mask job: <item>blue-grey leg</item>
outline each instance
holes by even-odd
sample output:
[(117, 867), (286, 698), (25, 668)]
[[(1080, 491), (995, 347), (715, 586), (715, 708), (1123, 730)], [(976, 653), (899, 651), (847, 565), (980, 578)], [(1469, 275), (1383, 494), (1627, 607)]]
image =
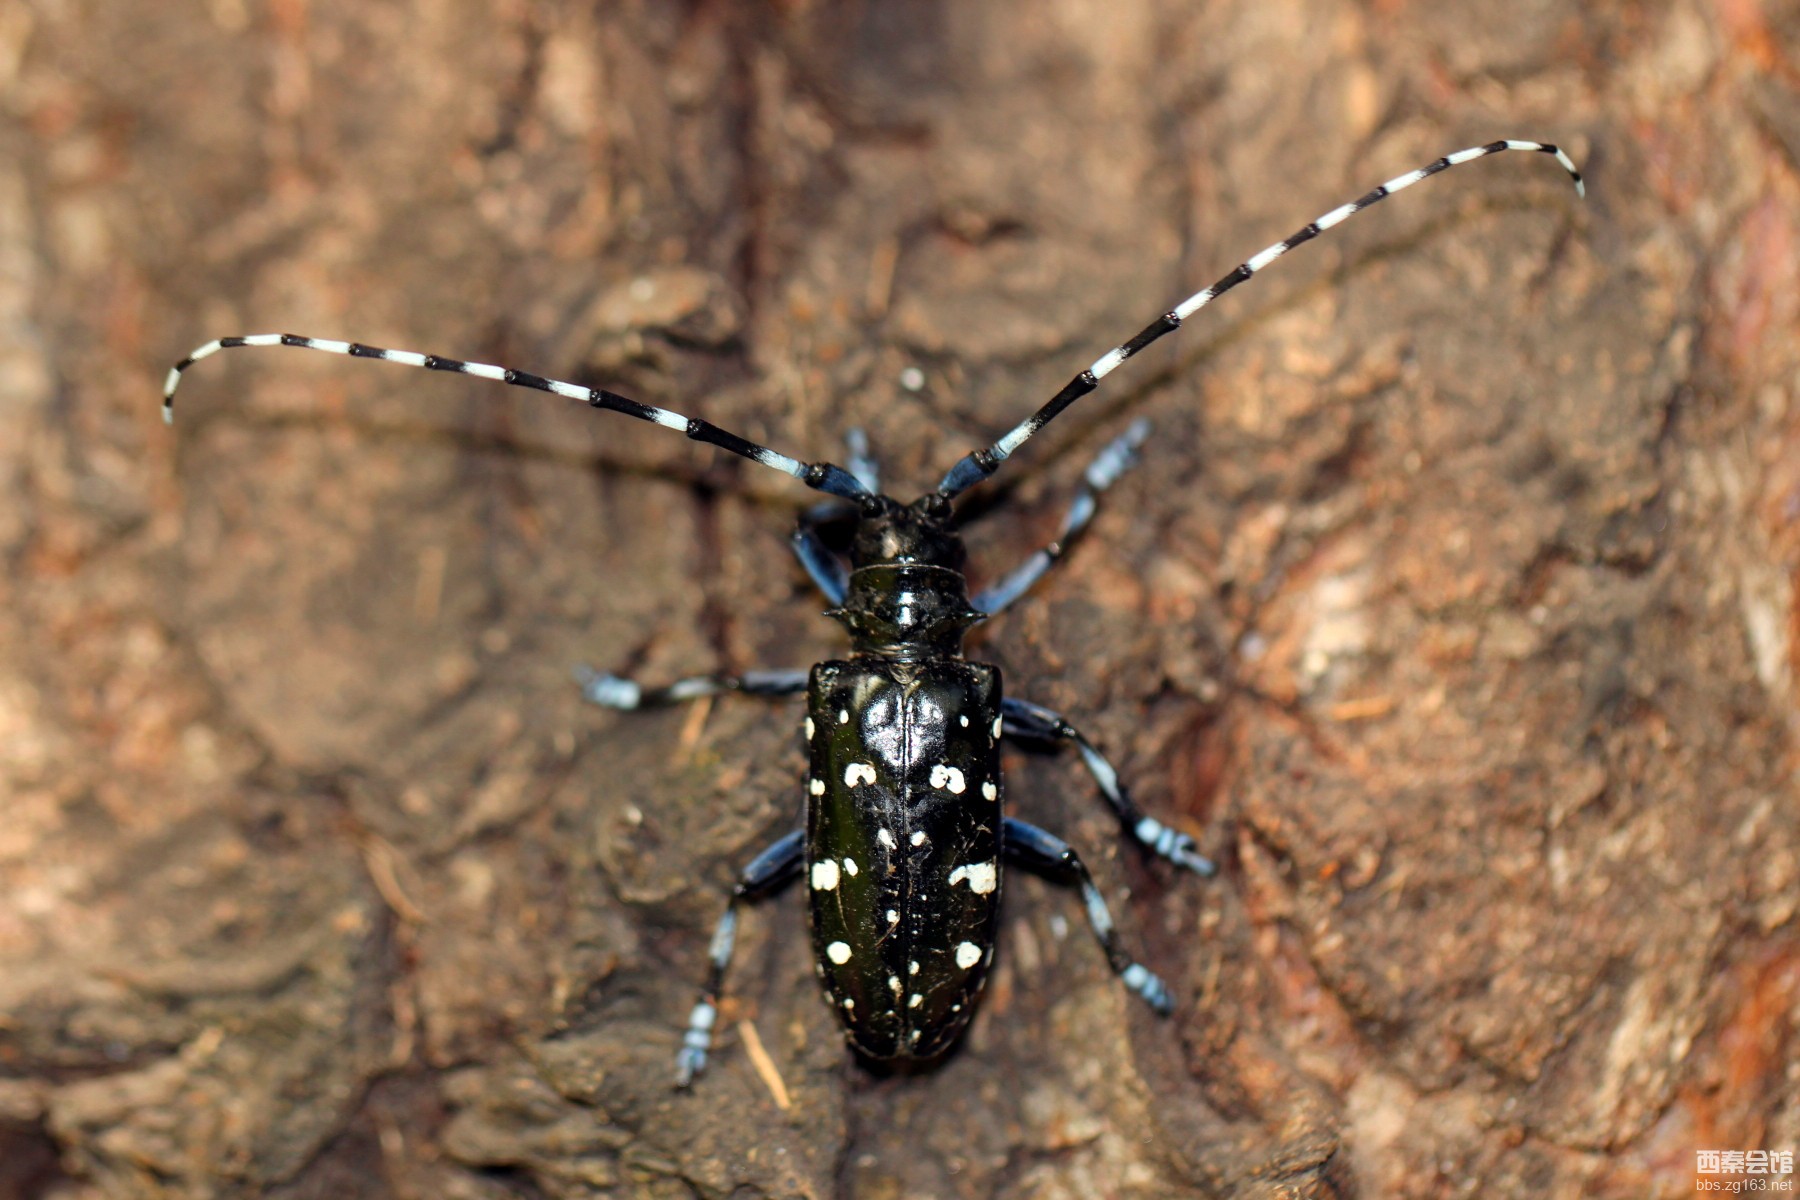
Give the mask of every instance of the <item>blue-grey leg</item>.
[(789, 541), (793, 551), (819, 590), (834, 607), (843, 605), (848, 585), (848, 571), (843, 559), (830, 549), (818, 533), (818, 524), (843, 514), (843, 509), (835, 505), (819, 505), (804, 511)]
[(806, 689), (810, 671), (802, 669), (754, 670), (738, 675), (710, 675), (687, 678), (662, 687), (646, 688), (631, 680), (579, 666), (574, 672), (585, 699), (600, 706), (620, 710), (667, 706), (727, 692), (758, 696), (781, 697), (800, 694)]
[(1140, 418), (1099, 453), (1084, 472), (1082, 484), (1065, 517), (1057, 539), (1038, 551), (1007, 575), (972, 598), (972, 606), (979, 611), (992, 615), (1004, 610), (1023, 595), (1064, 556), (1068, 548), (1090, 524), (1097, 510), (1098, 498), (1128, 469), (1137, 462), (1137, 451), (1150, 433), (1149, 421)]
[(847, 431), (846, 440), (849, 455), (847, 469), (869, 493), (876, 495), (880, 493), (878, 465), (872, 457), (869, 440), (864, 430), (858, 427)]
[(1215, 863), (1196, 852), (1193, 838), (1169, 827), (1139, 809), (1108, 760), (1077, 730), (1059, 714), (1042, 706), (1012, 697), (1002, 700), (1003, 733), (1007, 736), (1042, 742), (1074, 742), (1089, 773), (1127, 830), (1148, 849), (1172, 862), (1207, 877), (1217, 872)]
[(1168, 1016), (1173, 1007), (1171, 996), (1162, 980), (1142, 965), (1132, 960), (1121, 945), (1110, 913), (1087, 869), (1071, 846), (1059, 838), (1024, 821), (1009, 817), (1003, 819), (1003, 848), (1008, 857), (1021, 865), (1052, 877), (1075, 882), (1080, 888), (1089, 922), (1113, 970), (1127, 987), (1145, 1001), (1160, 1015)]
[[(810, 577), (832, 605), (839, 607), (844, 601), (848, 585), (848, 572), (844, 561), (825, 544), (818, 531), (821, 524), (855, 515), (854, 510), (840, 503), (826, 502), (804, 510), (790, 539), (791, 547)], [(861, 428), (853, 428), (846, 436), (849, 458), (848, 471), (871, 494), (879, 493), (879, 469), (871, 456), (868, 438)]]
[(705, 1067), (726, 971), (734, 949), (737, 923), (737, 904), (762, 897), (793, 878), (798, 873), (804, 849), (804, 829), (791, 832), (761, 852), (742, 872), (726, 909), (717, 926), (711, 942), (709, 973), (699, 999), (691, 1012), (677, 1060), (676, 1087), (686, 1088)]

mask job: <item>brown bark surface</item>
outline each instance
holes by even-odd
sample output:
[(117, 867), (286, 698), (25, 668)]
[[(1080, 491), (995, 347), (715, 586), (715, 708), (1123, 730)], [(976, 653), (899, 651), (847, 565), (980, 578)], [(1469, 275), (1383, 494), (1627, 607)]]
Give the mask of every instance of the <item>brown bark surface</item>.
[[(1800, 1060), (1800, 691), (1800, 8), (1773, 0), (1106, 3), (671, 3), (15, 0), (0, 10), (0, 1197), (1642, 1197), (1692, 1194), (1696, 1149), (1796, 1149)], [(232, 351), (193, 371), (173, 430), (155, 411), (167, 364), (210, 337), (278, 329), (501, 362), (671, 405), (809, 459), (840, 458), (846, 430), (868, 428), (892, 489), (909, 499), (1149, 318), (1312, 217), (1444, 152), (1508, 135), (1564, 143), (1590, 176), (1584, 204), (1546, 158), (1507, 154), (1429, 181), (1286, 258), (1069, 411), (986, 488), (970, 535), (979, 583), (1051, 537), (1086, 458), (1134, 415), (1157, 433), (1070, 560), (975, 643), (1018, 694), (1063, 710), (1112, 755), (1143, 802), (1223, 862), (1216, 881), (1178, 875), (1126, 844), (1072, 758), (1009, 757), (1010, 804), (1083, 850), (1132, 945), (1179, 993), (1177, 1016), (1160, 1023), (1115, 985), (1065, 891), (1011, 874), (995, 981), (962, 1049), (935, 1072), (883, 1079), (851, 1063), (814, 983), (798, 894), (748, 913), (712, 1069), (688, 1095), (670, 1088), (672, 1055), (733, 870), (796, 819), (798, 709), (748, 700), (621, 716), (581, 705), (570, 670), (584, 661), (656, 681), (711, 670), (810, 664), (842, 646), (784, 543), (804, 488), (641, 423), (495, 385), (294, 351)]]

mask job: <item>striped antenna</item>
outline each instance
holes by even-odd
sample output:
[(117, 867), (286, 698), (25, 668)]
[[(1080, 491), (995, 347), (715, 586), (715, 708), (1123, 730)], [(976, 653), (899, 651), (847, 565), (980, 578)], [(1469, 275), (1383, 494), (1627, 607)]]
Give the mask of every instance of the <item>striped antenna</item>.
[(243, 347), (289, 346), (478, 377), (547, 392), (648, 421), (784, 473), (814, 489), (856, 501), (873, 495), (852, 473), (830, 462), (805, 463), (721, 429), (707, 421), (632, 400), (608, 391), (550, 379), (499, 366), (413, 352), (289, 334), (262, 334), (220, 338), (200, 346), (169, 370), (164, 386), (163, 417), (172, 424), (174, 396), (184, 372), (196, 363), (222, 350)]
[(1050, 401), (992, 445), (966, 455), (946, 475), (936, 490), (949, 500), (994, 473), (998, 465), (1072, 403), (1096, 389), (1100, 380), (1149, 344), (1180, 327), (1185, 320), (1292, 249), (1330, 229), (1386, 197), (1450, 167), (1509, 150), (1534, 151), (1553, 155), (1574, 181), (1578, 194), (1585, 195), (1583, 179), (1566, 152), (1554, 145), (1530, 141), (1501, 140), (1446, 155), (1424, 167), (1390, 180), (1359, 198), (1332, 210), (1288, 237), (1248, 259), (1212, 285), (1177, 305), (1123, 344), (1107, 352), (1068, 383)]

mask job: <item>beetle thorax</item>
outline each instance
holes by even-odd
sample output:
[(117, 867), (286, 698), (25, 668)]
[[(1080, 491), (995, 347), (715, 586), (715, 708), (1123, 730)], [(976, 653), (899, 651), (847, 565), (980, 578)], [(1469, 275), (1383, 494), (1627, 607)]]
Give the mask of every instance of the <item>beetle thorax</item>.
[(970, 605), (963, 570), (966, 559), (964, 543), (952, 526), (949, 504), (933, 492), (907, 507), (881, 496), (860, 517), (851, 551), (851, 572), (844, 605), (830, 613), (848, 629), (855, 653), (889, 658), (960, 657), (964, 631), (985, 616)]

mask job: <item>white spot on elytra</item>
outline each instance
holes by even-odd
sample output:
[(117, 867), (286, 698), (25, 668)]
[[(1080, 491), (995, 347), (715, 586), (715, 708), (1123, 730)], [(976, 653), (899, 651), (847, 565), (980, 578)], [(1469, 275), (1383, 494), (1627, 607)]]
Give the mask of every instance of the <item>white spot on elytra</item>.
[(823, 780), (814, 778), (809, 781), (809, 790), (812, 795), (817, 796), (821, 796), (825, 794), (826, 786)]
[(842, 1007), (848, 1012), (853, 1011), (855, 1006), (854, 999), (850, 997), (845, 997), (842, 1002)]
[(992, 728), (992, 734), (993, 738), (998, 739), (1002, 736), (1003, 728), (1003, 721), (1000, 716), (996, 716)]
[(814, 738), (815, 732), (815, 726), (813, 720), (808, 716), (804, 722), (804, 735), (806, 740), (810, 741)]
[(926, 839), (926, 834), (922, 831), (915, 831), (909, 839), (911, 844), (916, 847), (922, 845)]
[(919, 972), (920, 966), (917, 961), (909, 961), (909, 975), (915, 975)]
[(972, 892), (979, 894), (993, 893), (997, 885), (998, 874), (996, 861), (989, 861), (958, 866), (949, 873), (949, 883), (951, 887), (966, 880)]
[[(959, 967), (966, 970), (972, 967), (981, 959), (982, 951), (973, 943), (965, 941), (958, 945), (955, 952), (955, 959)], [(834, 956), (835, 961), (843, 962)], [(848, 952), (846, 947), (846, 959)]]
[(840, 965), (847, 963), (851, 956), (851, 949), (846, 943), (839, 941), (834, 941), (827, 946), (826, 953), (833, 963)]
[(901, 982), (898, 976), (890, 976), (888, 982), (890, 989), (896, 996), (899, 995), (902, 989)]
[(930, 776), (931, 787), (947, 790), (953, 794), (961, 794), (966, 786), (963, 774), (959, 769), (945, 764), (937, 764), (932, 769)]
[(997, 800), (998, 790), (995, 783), (991, 781), (985, 781), (982, 786), (982, 792), (985, 799), (989, 801)]
[(846, 875), (853, 877), (857, 875), (859, 871), (858, 866), (852, 858), (846, 856), (843, 860), (843, 869)]
[(890, 924), (898, 924), (900, 916), (897, 910), (889, 909), (886, 913), (886, 918)]
[(849, 715), (846, 709), (840, 709), (838, 716), (838, 720), (839, 724), (847, 724), (849, 720)]
[(884, 827), (877, 831), (877, 837), (878, 843), (887, 849), (892, 850), (896, 848), (897, 844), (891, 831)]
[(920, 994), (914, 993), (909, 997), (908, 1004), (909, 1009), (919, 1007), (922, 1003), (924, 997)]
[(824, 860), (813, 864), (811, 868), (811, 885), (813, 889), (829, 891), (835, 889), (839, 882), (839, 870), (836, 861)]
[(961, 726), (966, 728), (969, 724), (969, 720), (967, 714), (959, 714), (959, 721)]
[(851, 763), (845, 768), (844, 779), (847, 786), (856, 786), (859, 781), (872, 784), (876, 781), (876, 774), (871, 764), (857, 763)]

